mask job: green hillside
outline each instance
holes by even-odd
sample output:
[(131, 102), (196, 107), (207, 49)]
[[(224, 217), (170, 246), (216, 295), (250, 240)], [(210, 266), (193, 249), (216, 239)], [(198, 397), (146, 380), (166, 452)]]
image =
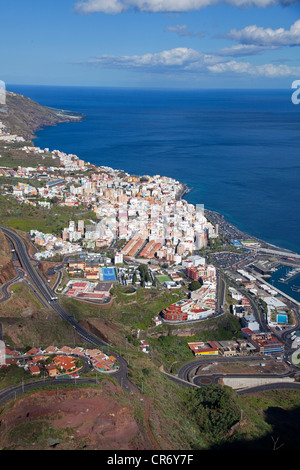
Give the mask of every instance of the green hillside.
[(34, 101), (27, 97), (7, 91), (6, 96), (6, 104), (0, 113), (0, 119), (8, 128), (11, 133), (22, 136), (27, 140), (32, 140), (35, 136), (35, 132), (39, 129), (48, 126), (53, 126), (59, 123), (77, 121), (82, 119), (84, 116), (78, 113), (73, 113), (63, 110), (58, 110), (40, 105)]

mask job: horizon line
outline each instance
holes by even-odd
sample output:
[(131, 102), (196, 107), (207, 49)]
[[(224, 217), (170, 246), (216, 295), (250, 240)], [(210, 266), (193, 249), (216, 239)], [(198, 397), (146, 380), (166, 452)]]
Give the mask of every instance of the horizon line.
[(108, 85), (74, 85), (52, 84), (38, 84), (30, 83), (32, 84), (24, 83), (10, 83), (6, 82), (6, 90), (10, 92), (9, 87), (22, 86), (27, 87), (42, 87), (65, 88), (86, 88), (109, 89), (148, 90), (160, 91), (200, 91), (204, 90), (223, 91), (227, 90), (234, 91), (232, 90), (239, 91), (256, 91), (260, 90), (264, 91), (287, 90), (291, 91), (291, 87), (267, 87), (269, 88), (261, 87), (207, 87), (199, 87), (195, 88), (189, 87), (165, 87), (161, 86), (157, 87), (145, 86), (126, 86), (118, 85), (114, 86)]

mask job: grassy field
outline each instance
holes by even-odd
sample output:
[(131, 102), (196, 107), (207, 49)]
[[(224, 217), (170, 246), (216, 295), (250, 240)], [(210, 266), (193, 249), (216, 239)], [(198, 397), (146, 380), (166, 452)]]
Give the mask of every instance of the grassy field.
[(31, 230), (38, 230), (45, 233), (51, 233), (60, 236), (63, 228), (67, 226), (69, 220), (73, 220), (76, 222), (79, 220), (83, 220), (87, 221), (92, 220), (96, 220), (96, 216), (94, 212), (90, 212), (83, 206), (72, 208), (54, 205), (49, 209), (43, 208), (39, 206), (34, 207), (25, 203), (21, 203), (12, 196), (9, 196), (9, 205), (7, 197), (8, 196), (0, 195), (0, 219), (2, 224), (12, 228), (18, 229), (28, 233)]
[(60, 161), (58, 157), (53, 158), (52, 152), (46, 152), (43, 154), (36, 154), (32, 152), (28, 154), (21, 147), (28, 146), (33, 146), (32, 142), (13, 143), (9, 143), (9, 147), (6, 142), (0, 141), (0, 166), (6, 167), (11, 169), (16, 168), (19, 166), (24, 167), (37, 167), (41, 165), (48, 167), (52, 166), (55, 167), (59, 167)]
[(152, 329), (150, 333), (155, 334), (155, 336), (147, 336), (147, 340), (151, 346), (153, 358), (158, 365), (163, 364), (166, 370), (176, 373), (179, 367), (185, 363), (195, 358), (192, 352), (188, 346), (189, 342), (205, 341), (231, 340), (233, 336), (237, 337), (241, 336), (236, 329), (239, 327), (237, 319), (229, 314), (216, 319), (212, 319), (190, 325), (175, 326), (165, 325)]
[(164, 282), (168, 282), (172, 280), (171, 279), (169, 276), (166, 275), (166, 276), (161, 275), (163, 276), (156, 276), (156, 279), (160, 282), (158, 283), (163, 284)]
[(114, 322), (125, 328), (135, 328), (145, 329), (152, 325), (152, 319), (165, 307), (185, 296), (185, 293), (181, 290), (168, 291), (154, 288), (149, 289), (137, 288), (136, 294), (125, 296), (123, 286), (115, 285), (111, 292), (113, 299), (113, 304), (108, 308), (103, 308), (81, 303), (75, 300), (64, 298), (62, 302), (67, 310), (74, 313), (77, 320), (86, 318), (90, 316), (100, 317)]
[(44, 348), (52, 344), (63, 345), (67, 344), (74, 345), (82, 343), (79, 337), (74, 335), (74, 331), (67, 322), (62, 321), (58, 315), (51, 309), (48, 309), (41, 304), (34, 294), (25, 283), (18, 283), (11, 287), (12, 296), (5, 302), (0, 304), (0, 322), (2, 326), (3, 339), (5, 343), (13, 348), (23, 348), (37, 346)]

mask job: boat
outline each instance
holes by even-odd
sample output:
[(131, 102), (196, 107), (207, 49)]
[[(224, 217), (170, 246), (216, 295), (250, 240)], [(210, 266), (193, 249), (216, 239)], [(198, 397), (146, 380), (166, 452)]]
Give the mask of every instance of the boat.
[(295, 286), (295, 285), (291, 287), (291, 290), (294, 292), (300, 292), (300, 286)]

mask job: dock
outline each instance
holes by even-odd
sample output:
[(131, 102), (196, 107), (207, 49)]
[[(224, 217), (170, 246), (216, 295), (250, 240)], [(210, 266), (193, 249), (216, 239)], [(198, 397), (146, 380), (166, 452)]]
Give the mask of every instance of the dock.
[(284, 283), (288, 283), (289, 281), (295, 277), (300, 274), (300, 268), (294, 268), (286, 274), (285, 278), (280, 278), (278, 282)]

